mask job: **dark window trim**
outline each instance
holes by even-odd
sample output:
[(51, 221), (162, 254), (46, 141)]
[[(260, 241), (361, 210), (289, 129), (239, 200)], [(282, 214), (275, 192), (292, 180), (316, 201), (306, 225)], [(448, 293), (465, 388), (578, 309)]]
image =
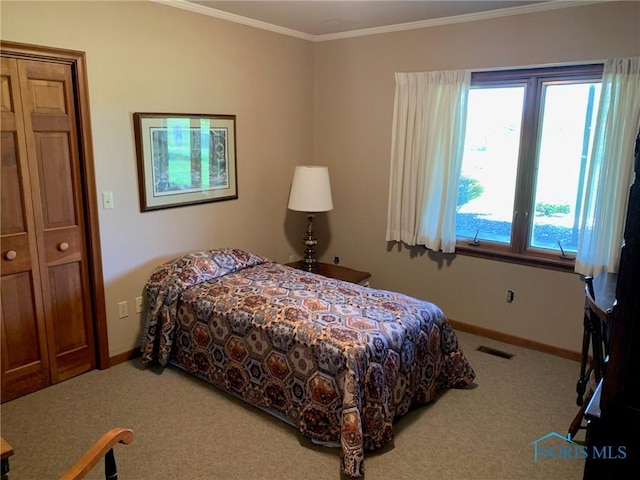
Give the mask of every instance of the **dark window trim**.
[(542, 102), (543, 83), (583, 80), (588, 81), (602, 77), (604, 65), (599, 64), (572, 65), (524, 69), (473, 72), (471, 78), (471, 87), (486, 86), (525, 85), (525, 103), (523, 111), (521, 140), (516, 177), (516, 193), (514, 201), (514, 211), (511, 244), (503, 244), (482, 240), (475, 246), (471, 239), (458, 236), (456, 244), (456, 253), (499, 261), (568, 272), (573, 272), (575, 265), (575, 255), (569, 254), (568, 258), (562, 258), (556, 251), (527, 247), (530, 226), (528, 214), (531, 210), (533, 182), (534, 183), (540, 123), (540, 106)]

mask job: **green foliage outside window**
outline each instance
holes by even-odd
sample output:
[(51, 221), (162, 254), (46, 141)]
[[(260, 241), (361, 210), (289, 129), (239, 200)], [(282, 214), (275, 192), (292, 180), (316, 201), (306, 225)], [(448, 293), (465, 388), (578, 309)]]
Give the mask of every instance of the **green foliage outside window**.
[(536, 204), (535, 209), (536, 213), (540, 214), (543, 216), (551, 216), (557, 214), (566, 214), (570, 213), (570, 208), (569, 204), (552, 204), (540, 202)]
[(473, 200), (481, 196), (484, 191), (484, 188), (477, 179), (465, 176), (460, 176), (459, 187), (457, 199), (457, 211), (464, 205)]

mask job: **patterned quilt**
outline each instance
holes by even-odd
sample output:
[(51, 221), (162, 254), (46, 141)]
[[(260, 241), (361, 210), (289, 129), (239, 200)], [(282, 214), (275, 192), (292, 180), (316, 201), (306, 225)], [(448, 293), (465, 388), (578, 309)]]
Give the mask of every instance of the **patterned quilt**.
[(433, 399), (438, 388), (465, 387), (474, 380), (475, 374), (459, 348), (456, 336), (442, 311), (434, 304), (398, 293), (370, 288), (324, 277), (278, 264), (266, 258), (237, 249), (228, 248), (189, 254), (160, 266), (153, 272), (146, 286), (150, 309), (142, 341), (143, 361), (166, 365), (170, 360), (189, 372), (260, 407), (273, 411), (289, 420), (307, 437), (320, 442), (340, 442), (342, 473), (352, 477), (363, 476), (364, 451), (382, 447), (393, 438), (393, 418), (404, 414), (413, 406), (427, 403)]

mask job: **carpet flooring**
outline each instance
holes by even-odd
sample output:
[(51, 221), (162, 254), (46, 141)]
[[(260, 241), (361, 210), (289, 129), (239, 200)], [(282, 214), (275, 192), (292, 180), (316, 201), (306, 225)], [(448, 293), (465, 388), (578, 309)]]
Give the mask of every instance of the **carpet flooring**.
[[(184, 479), (245, 480), (340, 479), (339, 449), (315, 445), (287, 424), (175, 368), (146, 369), (137, 358), (103, 371), (96, 370), (4, 404), (0, 407), (1, 435), (14, 447), (15, 455), (10, 459), (11, 480), (42, 480), (59, 478), (103, 433), (115, 426), (132, 428), (135, 434), (133, 443), (114, 447), (120, 480)], [(477, 375), (474, 388), (445, 391), (430, 405), (414, 409), (395, 423), (395, 439), (380, 451), (365, 452), (365, 480), (448, 479), (514, 480), (518, 479), (581, 480), (584, 466), (584, 459), (535, 456), (536, 440), (554, 431), (564, 436), (578, 408), (575, 403), (575, 386), (579, 371), (577, 362), (491, 340), (463, 332), (458, 332), (461, 345)], [(511, 360), (477, 350), (480, 345), (514, 354)], [(559, 451), (564, 442), (556, 437), (545, 440), (547, 451)], [(100, 464), (86, 477), (92, 479), (104, 478)], [(577, 441), (584, 440), (584, 429), (576, 437)]]

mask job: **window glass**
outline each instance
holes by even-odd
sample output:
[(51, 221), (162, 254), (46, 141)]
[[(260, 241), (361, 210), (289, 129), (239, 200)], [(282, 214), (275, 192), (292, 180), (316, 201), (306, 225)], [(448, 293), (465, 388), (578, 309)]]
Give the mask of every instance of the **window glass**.
[(459, 184), (456, 217), (456, 235), (471, 239), (510, 243), (521, 129), (524, 92), (525, 88), (521, 87), (474, 88), (469, 91), (467, 123), (463, 163)]
[(473, 73), (469, 95), (465, 142), (457, 200), (456, 217), (457, 246), (464, 253), (512, 261), (567, 269), (572, 268), (579, 237), (580, 208), (595, 129), (601, 85), (602, 65), (580, 65), (574, 66)]
[(534, 247), (557, 250), (561, 247), (564, 252), (577, 252), (579, 225), (579, 206), (583, 191), (583, 183), (593, 140), (593, 135), (600, 91), (600, 84), (585, 83), (583, 84), (548, 84), (544, 86), (544, 100), (537, 169), (533, 220), (529, 245)]

